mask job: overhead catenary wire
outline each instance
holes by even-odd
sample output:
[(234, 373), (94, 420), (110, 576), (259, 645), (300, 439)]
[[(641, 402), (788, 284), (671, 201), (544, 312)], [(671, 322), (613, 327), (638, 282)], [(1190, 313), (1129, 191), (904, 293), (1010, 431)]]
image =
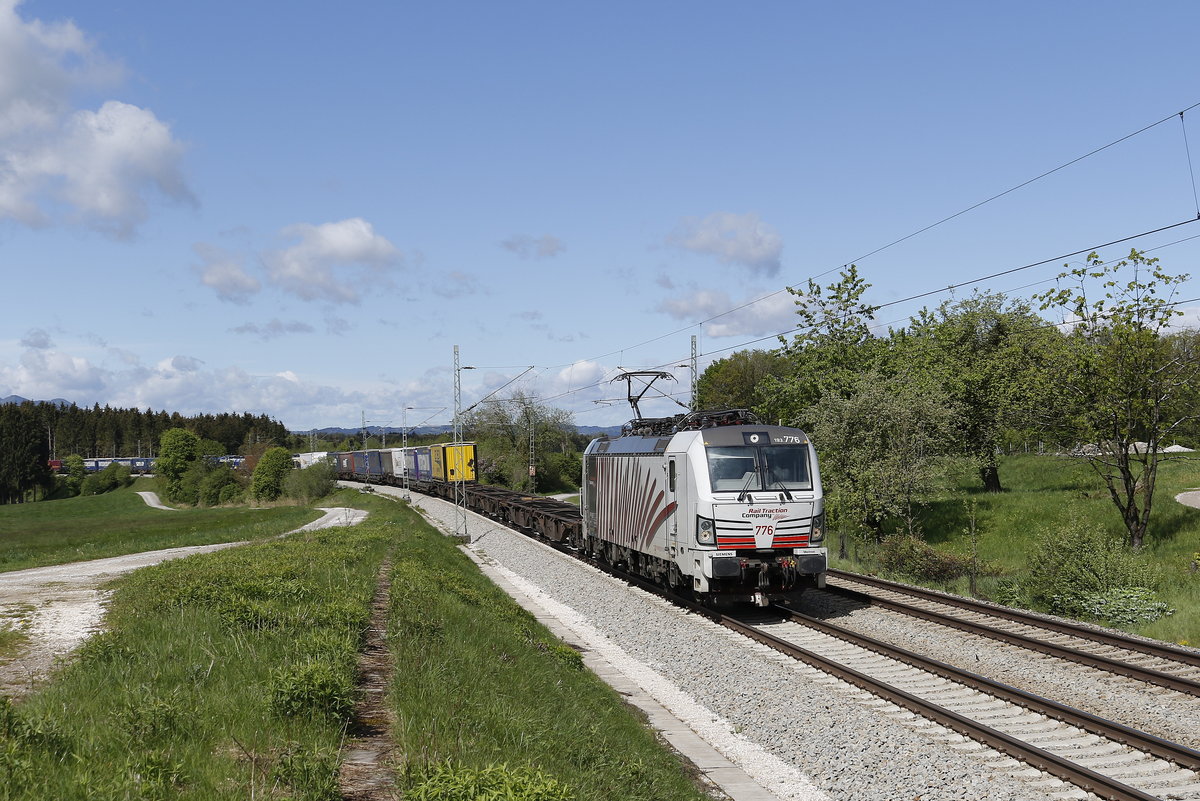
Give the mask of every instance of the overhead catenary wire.
[[(1164, 124), (1178, 116), (1182, 121), (1186, 113), (1200, 107), (1199, 101), (1165, 117), (1142, 127), (1000, 192), (857, 257), (808, 277), (804, 282), (813, 281), (871, 257), (1006, 196)], [(581, 361), (597, 361), (674, 336), (695, 327), (700, 326), (763, 302), (790, 290), (798, 282), (761, 296), (730, 309), (633, 345), (626, 346)], [(1197, 218), (1200, 218), (1200, 195), (1197, 196)], [(546, 369), (553, 369), (571, 366), (570, 364), (560, 364)], [(1189, 169), (1191, 164), (1189, 151), (1188, 157)], [(1193, 186), (1195, 195), (1195, 186), (1193, 173)]]
[[(878, 310), (967, 287), (1000, 277), (1097, 251), (1148, 236), (1200, 222), (1200, 219), (1188, 219), (1058, 255), (1019, 266), (991, 273), (954, 284), (917, 293), (907, 297), (868, 307), (872, 314)], [(708, 352), (706, 356), (742, 349), (769, 340), (781, 341), (785, 336), (810, 333), (819, 329), (816, 325), (806, 330), (796, 327), (744, 341)], [(543, 398), (546, 402), (564, 398), (589, 389), (594, 389), (604, 385), (610, 379), (606, 378), (597, 382)], [(678, 363), (679, 358), (675, 358), (650, 368), (658, 369)], [(1200, 235), (1177, 240), (1174, 244), (1189, 241)]]
[[(1061, 260), (1070, 258), (1180, 227), (1200, 220), (1200, 195), (1197, 191), (1184, 122), (1185, 114), (1200, 106), (1198, 102), (1042, 173), (842, 264), (811, 276), (806, 281), (810, 283), (835, 271), (864, 260), (988, 204), (1157, 127), (1178, 116), (1184, 127), (1185, 148), (1197, 214), (1196, 218), (1167, 225), (1107, 242), (943, 287), (928, 290), (907, 297), (870, 307), (874, 311), (933, 296)], [(660, 341), (750, 307), (786, 292), (793, 291), (790, 285), (727, 310), (644, 341), (583, 360), (542, 368), (547, 370), (571, 367), (582, 361), (598, 361), (614, 355)], [(792, 327), (784, 331), (748, 340), (708, 352), (706, 356), (741, 349), (769, 340), (783, 340), (785, 335), (802, 333)], [(544, 402), (554, 400), (599, 387), (609, 380), (607, 370), (604, 379), (595, 383), (572, 388), (565, 392), (544, 398)], [(535, 368), (528, 368), (518, 376), (485, 397), (490, 397)], [(672, 359), (657, 367), (669, 366), (679, 360)]]

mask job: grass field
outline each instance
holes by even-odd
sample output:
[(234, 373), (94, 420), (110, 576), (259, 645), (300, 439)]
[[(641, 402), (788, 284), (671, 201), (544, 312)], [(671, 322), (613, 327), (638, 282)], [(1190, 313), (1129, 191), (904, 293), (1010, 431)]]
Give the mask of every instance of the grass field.
[[(1115, 538), (1128, 538), (1108, 491), (1083, 460), (1053, 456), (1021, 455), (1002, 459), (999, 472), (1006, 491), (998, 494), (982, 493), (975, 475), (961, 475), (950, 491), (932, 505), (922, 520), (925, 540), (940, 549), (970, 555), (970, 513), (975, 506), (978, 558), (999, 568), (1003, 575), (980, 579), (979, 595), (994, 596), (1002, 582), (1022, 578), (1030, 568), (1029, 559), (1043, 536), (1073, 524), (1104, 530)], [(1167, 462), (1160, 466), (1150, 526), (1141, 555), (1155, 566), (1160, 576), (1159, 595), (1176, 613), (1150, 624), (1130, 628), (1142, 634), (1174, 642), (1200, 643), (1200, 575), (1189, 569), (1200, 548), (1200, 510), (1183, 506), (1173, 499), (1181, 491), (1200, 487), (1200, 460)], [(849, 570), (877, 570), (871, 543), (859, 541), (851, 547), (850, 560), (834, 564)], [(966, 594), (967, 579), (960, 579), (941, 587)], [(837, 538), (830, 542), (831, 554), (837, 550)]]
[(136, 492), (140, 489), (154, 490), (154, 483), (148, 481), (106, 494), (45, 502), (0, 506), (0, 572), (175, 547), (257, 539), (292, 530), (319, 517), (321, 513), (309, 508), (285, 506), (264, 509), (238, 508), (213, 508), (167, 511), (150, 508)]
[(705, 798), (676, 757), (668, 753), (617, 694), (582, 667), (581, 659), (486, 579), (468, 558), (406, 505), (354, 492), (340, 492), (329, 503), (369, 509), (372, 516), (356, 527), (323, 530), (143, 568), (116, 583), (106, 633), (94, 637), (45, 688), (16, 705), (0, 698), (0, 798), (15, 799), (339, 799), (338, 760), (354, 698), (355, 651), (360, 647), (381, 565), (391, 559), (391, 600), (387, 630), (396, 663), (391, 693), (401, 797), (433, 799), (449, 788), (481, 787), (472, 797), (656, 801), (700, 801)]

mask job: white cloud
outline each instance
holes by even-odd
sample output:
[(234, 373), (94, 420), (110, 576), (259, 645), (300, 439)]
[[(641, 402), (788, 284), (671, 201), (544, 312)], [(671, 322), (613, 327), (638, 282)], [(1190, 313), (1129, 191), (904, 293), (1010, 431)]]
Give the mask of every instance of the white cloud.
[(171, 367), (178, 372), (194, 372), (200, 369), (204, 362), (201, 360), (189, 356), (177, 355), (170, 360)]
[(53, 347), (53, 343), (48, 332), (43, 329), (31, 329), (20, 342), (21, 345), (28, 348), (41, 350), (48, 349)]
[(250, 296), (258, 292), (261, 288), (260, 282), (246, 272), (241, 257), (218, 247), (204, 243), (197, 243), (192, 248), (202, 260), (202, 264), (192, 265), (192, 269), (199, 274), (202, 283), (215, 291), (221, 300), (239, 304), (248, 304)]
[(29, 398), (65, 397), (70, 399), (70, 395), (82, 393), (91, 395), (105, 386), (105, 373), (83, 358), (48, 350), (28, 350), (22, 355), (19, 364), (9, 367), (0, 365), (0, 377), (14, 388), (14, 393)]
[(1170, 327), (1172, 331), (1176, 331), (1200, 329), (1200, 307), (1193, 306), (1177, 308), (1176, 310), (1183, 313), (1172, 318), (1172, 322)]
[(551, 235), (545, 235), (536, 238), (523, 234), (515, 235), (500, 243), (502, 247), (524, 259), (540, 259), (551, 258), (566, 250), (566, 245), (559, 239)]
[(726, 292), (717, 290), (695, 290), (689, 294), (673, 296), (659, 304), (658, 310), (678, 320), (694, 322), (716, 318), (704, 324), (704, 335), (712, 337), (727, 337), (738, 336), (759, 337), (787, 331), (796, 324), (794, 297), (785, 291), (775, 293), (761, 300), (753, 297), (739, 300), (733, 299)]
[(283, 321), (273, 317), (269, 322), (261, 325), (251, 322), (247, 323), (229, 330), (235, 333), (252, 335), (260, 338), (265, 341), (273, 339), (289, 334), (304, 334), (313, 332), (314, 328), (305, 322), (296, 320), (290, 321)]
[(339, 303), (358, 303), (360, 292), (368, 285), (371, 278), (399, 264), (402, 255), (387, 239), (375, 233), (371, 224), (359, 217), (346, 220), (318, 225), (298, 224), (290, 226), (281, 232), (284, 237), (298, 239), (298, 243), (288, 248), (264, 254), (263, 259), (269, 280), (281, 289), (305, 300), (318, 300)]
[(747, 267), (751, 272), (769, 277), (777, 274), (781, 268), (782, 239), (776, 230), (753, 213), (739, 214), (718, 211), (702, 219), (690, 218), (685, 220), (668, 239), (669, 243), (697, 253), (714, 256), (723, 264), (735, 264)]
[(71, 109), (71, 94), (82, 87), (115, 83), (122, 71), (103, 58), (73, 23), (46, 23), (20, 19), (15, 0), (0, 0), (0, 215), (31, 226), (49, 225), (60, 218), (127, 238), (148, 215), (147, 196), (152, 189), (175, 201), (195, 202), (179, 167), (184, 150), (166, 125), (149, 110), (114, 100), (107, 101), (97, 110)]
[(62, 397), (85, 406), (98, 402), (120, 407), (167, 409), (188, 415), (220, 409), (270, 414), (285, 423), (313, 423), (328, 424), (356, 420), (362, 408), (389, 408), (394, 402), (393, 387), (368, 392), (307, 382), (289, 370), (266, 376), (251, 375), (236, 367), (206, 369), (203, 362), (190, 356), (166, 357), (149, 367), (136, 360), (115, 359), (112, 365), (94, 364), (86, 358), (53, 351), (27, 350), (16, 364), (0, 361), (0, 387), (8, 387), (5, 393), (34, 398)]

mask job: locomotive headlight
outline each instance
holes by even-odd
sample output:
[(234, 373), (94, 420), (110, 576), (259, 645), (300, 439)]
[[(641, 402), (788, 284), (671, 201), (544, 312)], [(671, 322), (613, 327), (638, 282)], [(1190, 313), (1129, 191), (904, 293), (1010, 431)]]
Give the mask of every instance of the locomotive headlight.
[(713, 520), (698, 516), (696, 529), (697, 543), (710, 545), (715, 544), (715, 525)]
[(825, 534), (825, 514), (822, 512), (812, 518), (811, 531), (809, 539), (810, 543), (818, 543), (823, 542)]

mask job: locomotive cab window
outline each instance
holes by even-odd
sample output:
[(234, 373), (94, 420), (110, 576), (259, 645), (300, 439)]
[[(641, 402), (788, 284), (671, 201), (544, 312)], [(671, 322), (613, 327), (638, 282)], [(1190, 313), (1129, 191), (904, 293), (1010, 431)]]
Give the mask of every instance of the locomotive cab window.
[(808, 448), (801, 445), (747, 446), (711, 446), (706, 449), (710, 478), (713, 491), (720, 492), (728, 491), (803, 490), (812, 489), (811, 477), (808, 464)]

